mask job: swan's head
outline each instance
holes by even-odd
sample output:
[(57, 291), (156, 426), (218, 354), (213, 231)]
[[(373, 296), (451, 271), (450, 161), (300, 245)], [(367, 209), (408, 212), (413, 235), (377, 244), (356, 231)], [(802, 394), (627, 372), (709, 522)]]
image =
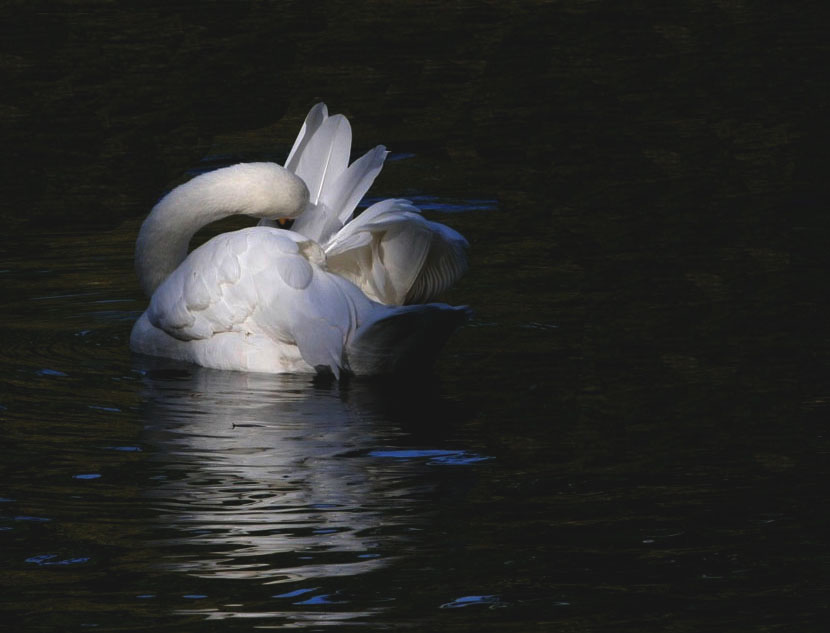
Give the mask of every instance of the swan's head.
[(242, 163), (211, 173), (227, 172), (220, 175), (223, 180), (234, 182), (233, 193), (237, 203), (242, 206), (240, 212), (250, 216), (275, 220), (296, 218), (305, 210), (309, 200), (309, 191), (303, 180), (277, 163)]

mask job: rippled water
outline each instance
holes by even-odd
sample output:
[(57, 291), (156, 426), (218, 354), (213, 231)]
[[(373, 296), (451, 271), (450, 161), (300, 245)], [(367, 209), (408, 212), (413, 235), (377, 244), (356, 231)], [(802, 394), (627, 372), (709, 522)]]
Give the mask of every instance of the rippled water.
[(35, 261), (30, 254), (4, 261), (2, 273), (13, 293), (4, 315), (3, 476), (0, 504), (6, 606), (23, 631), (51, 625), (66, 631), (85, 626), (116, 627), (125, 610), (132, 628), (165, 614), (174, 628), (187, 621), (251, 618), (268, 625), (362, 620), (405, 598), (400, 587), (365, 584), (358, 579), (376, 574), (416, 556), (442, 488), (469, 485), (469, 473), (490, 458), (468, 444), (437, 438), (416, 439), (406, 426), (420, 423), (420, 416), (456, 416), (455, 407), (440, 396), (433, 381), (403, 385), (354, 380), (347, 385), (317, 384), (308, 376), (274, 376), (215, 371), (130, 355), (126, 345), (130, 326), (142, 309), (143, 300), (123, 295), (124, 286), (134, 292), (129, 263), (131, 246), (118, 232), (94, 249), (86, 247), (88, 236), (39, 236), (47, 252)]
[[(826, 558), (822, 496), (826, 468), (825, 403), (808, 384), (773, 383), (741, 360), (720, 367), (664, 351), (658, 368), (649, 357), (624, 359), (590, 341), (609, 326), (564, 313), (553, 323), (543, 310), (509, 312), (498, 295), (450, 343), (434, 377), (411, 383), (354, 380), (341, 385), (300, 377), (221, 372), (130, 355), (126, 345), (130, 326), (144, 306), (131, 272), (131, 223), (117, 230), (93, 234), (32, 234), (9, 251), (0, 268), (8, 294), (2, 321), (2, 480), (0, 498), (4, 617), (21, 630), (214, 630), (290, 627), (311, 630), (327, 625), (474, 630), (638, 629), (675, 623), (696, 629), (717, 621), (741, 631), (751, 622), (776, 627), (799, 621), (808, 628), (820, 618)], [(782, 377), (790, 368), (787, 356), (770, 360), (765, 371)], [(475, 201), (462, 221), (479, 223), (488, 217)], [(514, 276), (483, 262), (497, 286)]]
[[(43, 1), (0, 5), (2, 176), (0, 262), (0, 628), (16, 631), (410, 630), (415, 631), (825, 631), (828, 617), (828, 395), (827, 204), (824, 59), (826, 31), (805, 6), (712, 1), (659, 9), (636, 3), (564, 2), (234, 3), (119, 3)], [(130, 355), (129, 328), (146, 305), (132, 272), (132, 248), (141, 217), (165, 190), (195, 173), (243, 158), (283, 159), (309, 106), (321, 98), (352, 119), (358, 151), (384, 142), (393, 152), (371, 196), (408, 198), (470, 239), (471, 271), (445, 299), (474, 307), (475, 318), (451, 339), (432, 376), (413, 381), (335, 383), (212, 371)]]

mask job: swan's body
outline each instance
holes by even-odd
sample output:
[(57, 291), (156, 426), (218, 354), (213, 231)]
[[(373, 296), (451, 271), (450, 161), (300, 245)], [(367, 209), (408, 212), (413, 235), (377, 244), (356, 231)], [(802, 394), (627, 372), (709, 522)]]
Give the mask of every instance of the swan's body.
[[(142, 288), (151, 296), (150, 306), (134, 325), (130, 340), (132, 350), (150, 355), (174, 358), (213, 368), (276, 373), (330, 371), (337, 377), (344, 370), (359, 374), (375, 374), (422, 368), (431, 362), (451, 332), (467, 318), (467, 308), (438, 304), (386, 306), (367, 296), (360, 279), (363, 270), (373, 271), (372, 261), (365, 261), (366, 250), (353, 260), (342, 256), (362, 247), (343, 248), (342, 243), (363, 232), (371, 236), (373, 227), (382, 225), (384, 208), (374, 214), (360, 231), (340, 232), (327, 242), (331, 256), (309, 235), (263, 226), (218, 235), (187, 255), (188, 242), (200, 227), (229, 215), (243, 214), (270, 220), (296, 217), (320, 207), (320, 192), (335, 190), (305, 171), (318, 202), (309, 202), (309, 188), (301, 177), (274, 163), (252, 163), (232, 166), (202, 175), (173, 190), (156, 205), (141, 227), (136, 248), (136, 268)], [(345, 178), (360, 181), (338, 199), (355, 206), (375, 176), (352, 172)], [(405, 278), (407, 261), (399, 261), (386, 276)], [(354, 275), (332, 271), (331, 264), (339, 256)], [(390, 286), (376, 274), (369, 286), (382, 289)], [(407, 211), (399, 201), (390, 201), (387, 211)], [(394, 232), (387, 225), (374, 250)], [(420, 272), (429, 258), (428, 254), (412, 265)], [(387, 268), (390, 260), (381, 259), (379, 269)]]
[(355, 208), (381, 170), (387, 154), (385, 146), (377, 146), (349, 166), (352, 135), (348, 120), (342, 115), (329, 116), (325, 104), (319, 103), (311, 109), (286, 161), (286, 168), (307, 183), (310, 193), (308, 208), (294, 223), (291, 229), (319, 243), (326, 254), (329, 270), (355, 283), (373, 300), (389, 305), (402, 305), (432, 301), (457, 281), (467, 269), (466, 241), (460, 234), (446, 226), (423, 218), (418, 209), (407, 200), (385, 200), (373, 205), (354, 218)]

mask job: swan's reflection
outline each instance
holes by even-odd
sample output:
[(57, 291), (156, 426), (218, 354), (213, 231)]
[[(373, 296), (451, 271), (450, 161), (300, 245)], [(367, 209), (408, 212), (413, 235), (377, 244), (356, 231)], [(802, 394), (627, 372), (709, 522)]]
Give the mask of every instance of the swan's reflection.
[(190, 366), (175, 370), (145, 367), (145, 442), (152, 448), (156, 485), (147, 492), (160, 521), (163, 566), (207, 578), (251, 578), (275, 583), (355, 574), (377, 569), (387, 563), (400, 547), (400, 541), (409, 539), (420, 514), (412, 509), (423, 498), (423, 480), (412, 475), (423, 470), (423, 463), (394, 463), (371, 456), (372, 450), (392, 444), (402, 432), (371, 404), (379, 401), (368, 385), (316, 386), (309, 377), (263, 375), (215, 371)]

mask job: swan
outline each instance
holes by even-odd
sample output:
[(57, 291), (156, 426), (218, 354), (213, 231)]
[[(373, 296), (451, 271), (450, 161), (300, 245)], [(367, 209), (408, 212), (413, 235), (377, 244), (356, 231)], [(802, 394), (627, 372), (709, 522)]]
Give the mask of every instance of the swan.
[[(378, 145), (349, 166), (352, 137), (351, 127), (347, 118), (339, 114), (329, 116), (325, 103), (317, 103), (309, 112), (285, 163), (285, 168), (299, 177), (308, 185), (310, 196), (307, 208), (293, 224), (292, 230), (317, 242), (325, 253), (329, 270), (355, 283), (372, 300), (389, 305), (403, 305), (429, 302), (453, 285), (467, 270), (466, 250), (468, 243), (459, 233), (442, 224), (426, 220), (410, 201), (402, 199), (385, 200), (374, 204), (355, 217), (354, 210), (381, 170), (388, 153), (383, 145)], [(263, 219), (259, 224), (274, 226), (273, 220)]]
[(136, 243), (135, 266), (141, 287), (150, 298), (149, 306), (136, 322), (130, 336), (130, 348), (139, 353), (182, 360), (210, 368), (273, 373), (329, 372), (338, 378), (344, 372), (369, 375), (423, 369), (433, 361), (449, 335), (468, 318), (468, 307), (434, 303), (401, 306), (384, 304), (373, 299), (346, 277), (330, 270), (326, 253), (316, 241), (301, 233), (268, 226), (257, 226), (217, 235), (188, 254), (189, 241), (202, 226), (225, 217), (240, 214), (273, 221), (300, 217), (310, 205), (309, 187), (299, 175), (274, 163), (241, 163), (198, 176), (172, 190), (157, 203), (142, 224)]

